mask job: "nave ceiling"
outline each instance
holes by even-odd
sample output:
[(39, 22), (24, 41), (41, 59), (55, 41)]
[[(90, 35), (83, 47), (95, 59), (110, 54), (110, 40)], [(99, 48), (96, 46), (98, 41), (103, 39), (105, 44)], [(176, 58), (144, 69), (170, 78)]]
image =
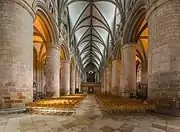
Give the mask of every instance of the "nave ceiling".
[(98, 70), (105, 62), (105, 60), (108, 55), (108, 51), (113, 43), (115, 38), (115, 35), (119, 27), (118, 27), (122, 17), (123, 16), (124, 4), (123, 0), (61, 0), (59, 4), (61, 8), (65, 7), (66, 12), (68, 17), (67, 19), (69, 28), (69, 39), (75, 49), (76, 53), (78, 53), (80, 60), (81, 60), (82, 68), (87, 68), (85, 67), (89, 64), (93, 64)]

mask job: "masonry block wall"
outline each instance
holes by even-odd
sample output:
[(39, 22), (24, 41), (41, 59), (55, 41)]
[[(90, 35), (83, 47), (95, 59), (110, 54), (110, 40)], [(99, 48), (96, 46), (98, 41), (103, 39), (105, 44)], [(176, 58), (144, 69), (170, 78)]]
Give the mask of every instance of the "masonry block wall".
[(18, 107), (22, 106), (26, 103), (32, 101), (33, 93), (33, 20), (32, 11), (25, 2), (18, 2), (7, 0), (0, 0), (0, 15), (1, 17), (0, 24), (0, 72), (1, 70), (0, 77), (0, 108), (5, 108)]
[(165, 0), (163, 1), (159, 1), (151, 7), (151, 8), (148, 13), (149, 38), (149, 48), (148, 69), (148, 90), (149, 88), (148, 94), (149, 98), (155, 100), (157, 97), (164, 96), (171, 98), (174, 98), (178, 94), (180, 86), (180, 31), (180, 1), (178, 0)]

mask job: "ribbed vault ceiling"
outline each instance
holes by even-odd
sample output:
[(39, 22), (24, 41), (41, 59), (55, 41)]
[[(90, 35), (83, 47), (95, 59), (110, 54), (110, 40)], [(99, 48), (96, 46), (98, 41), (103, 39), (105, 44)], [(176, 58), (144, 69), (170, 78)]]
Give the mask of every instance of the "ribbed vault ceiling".
[(80, 59), (84, 69), (88, 64), (93, 64), (99, 69), (101, 65), (104, 61), (104, 59), (108, 51), (108, 48), (110, 43), (113, 39), (114, 32), (116, 27), (116, 16), (118, 11), (116, 7), (118, 5), (114, 4), (118, 1), (116, 0), (70, 0), (68, 1), (66, 0), (69, 17), (70, 34), (70, 38), (75, 44), (75, 48), (78, 50)]

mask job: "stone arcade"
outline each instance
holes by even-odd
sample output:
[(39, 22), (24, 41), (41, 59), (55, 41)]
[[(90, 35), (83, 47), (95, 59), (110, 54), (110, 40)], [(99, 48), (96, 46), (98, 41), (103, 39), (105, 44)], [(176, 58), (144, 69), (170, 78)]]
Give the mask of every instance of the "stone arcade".
[[(36, 131), (40, 132), (49, 131), (55, 132), (78, 131), (97, 132), (95, 131), (114, 132), (122, 131), (133, 132), (144, 132), (148, 131), (156, 132), (161, 131), (176, 132), (180, 132), (180, 90), (180, 0), (0, 0), (0, 106), (0, 132), (17, 132)], [(162, 115), (155, 115), (149, 111), (147, 115), (131, 116), (112, 116), (104, 115), (100, 107), (100, 102), (104, 103), (106, 99), (123, 101), (121, 100), (132, 98), (155, 106), (155, 112)], [(26, 104), (30, 104), (38, 100), (49, 99), (47, 100), (60, 99), (60, 103), (64, 102), (63, 107), (70, 107), (76, 104), (71, 99), (75, 98), (79, 96), (85, 97), (76, 107), (75, 113), (70, 116), (47, 116), (31, 115), (27, 113), (16, 114), (26, 109)], [(111, 102), (109, 108), (115, 108)], [(84, 93), (92, 93), (86, 96)], [(122, 108), (117, 105), (118, 109)], [(97, 96), (91, 94), (97, 94)]]

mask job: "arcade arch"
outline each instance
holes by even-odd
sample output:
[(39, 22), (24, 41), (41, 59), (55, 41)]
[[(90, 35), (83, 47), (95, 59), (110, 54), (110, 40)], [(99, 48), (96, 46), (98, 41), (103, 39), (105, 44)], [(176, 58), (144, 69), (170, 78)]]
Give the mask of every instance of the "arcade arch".
[[(58, 68), (59, 64), (56, 62), (52, 63), (53, 61), (52, 54), (58, 54), (59, 57), (61, 55), (57, 53), (58, 49), (58, 42), (57, 35), (58, 35), (56, 27), (54, 26), (52, 18), (47, 14), (49, 14), (46, 8), (40, 1), (35, 1), (34, 4), (33, 8), (34, 8), (36, 14), (36, 18), (33, 24), (33, 29), (34, 29), (33, 33), (33, 37), (34, 55), (33, 59), (34, 64), (33, 73), (33, 87), (34, 91), (33, 92), (35, 97), (50, 96), (59, 96), (55, 91), (59, 91), (59, 85), (54, 82), (53, 83), (53, 76), (57, 76), (55, 78), (60, 75), (55, 75), (56, 73), (54, 67), (55, 64)], [(56, 85), (56, 89), (52, 89), (52, 85)]]

